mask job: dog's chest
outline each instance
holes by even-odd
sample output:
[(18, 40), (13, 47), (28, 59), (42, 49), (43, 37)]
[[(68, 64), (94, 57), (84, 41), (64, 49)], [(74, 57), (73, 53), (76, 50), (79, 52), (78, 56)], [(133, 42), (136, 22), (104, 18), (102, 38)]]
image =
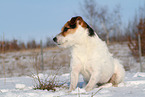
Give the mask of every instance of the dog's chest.
[(82, 64), (82, 67), (80, 73), (82, 74), (85, 79), (90, 79), (90, 77), (92, 73), (93, 69), (92, 71), (93, 68), (89, 65), (85, 64)]

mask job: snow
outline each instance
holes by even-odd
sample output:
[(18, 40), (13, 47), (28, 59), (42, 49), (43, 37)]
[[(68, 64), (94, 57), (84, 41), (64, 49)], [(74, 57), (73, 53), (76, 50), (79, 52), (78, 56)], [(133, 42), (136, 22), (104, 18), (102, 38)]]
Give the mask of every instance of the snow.
[(139, 72), (135, 74), (134, 77), (145, 77), (144, 73)]
[[(66, 50), (56, 49), (44, 50), (44, 65), (45, 69), (43, 72), (39, 72), (37, 77), (37, 75), (35, 65), (39, 64), (40, 58), (40, 52), (36, 51), (13, 52), (12, 52), (4, 54), (0, 54), (0, 97), (92, 97), (90, 96), (97, 97), (145, 97), (145, 71), (143, 72), (139, 72), (140, 70), (140, 65), (132, 55), (127, 45), (127, 43), (121, 43), (123, 44), (114, 43), (116, 44), (109, 45), (109, 49), (111, 53), (112, 52), (114, 57), (120, 59), (126, 70), (126, 74), (124, 83), (120, 83), (117, 87), (113, 87), (112, 84), (106, 84), (100, 87), (95, 87), (92, 91), (86, 92), (84, 88), (84, 82), (82, 77), (80, 74), (78, 85), (76, 89), (74, 91), (70, 92), (68, 90), (70, 82), (69, 65), (70, 58), (69, 55), (69, 51), (65, 49)], [(57, 74), (56, 76), (57, 82), (58, 80), (60, 84), (65, 83), (62, 88), (56, 88), (56, 91), (39, 90), (35, 90), (33, 89), (36, 84), (39, 81), (35, 81), (39, 75), (39, 78), (44, 80), (47, 79), (47, 80), (52, 79), (55, 74)], [(145, 70), (145, 57), (142, 57), (143, 70)], [(61, 63), (61, 69), (57, 70), (56, 67), (57, 69)], [(4, 69), (3, 60), (5, 63), (5, 67)], [(39, 61), (36, 64), (35, 61)]]
[[(57, 88), (55, 92), (51, 91), (43, 90), (35, 90), (33, 89), (34, 85), (34, 79), (31, 77), (26, 76), (20, 77), (2, 78), (0, 78), (0, 97), (80, 97), (78, 96), (85, 97), (90, 97), (93, 95), (94, 95), (93, 97), (144, 97), (145, 95), (145, 73), (141, 72), (133, 73), (127, 72), (124, 83), (119, 84), (119, 86), (117, 87), (112, 87), (112, 85), (111, 84), (107, 84), (98, 88), (99, 87), (95, 87), (92, 91), (86, 92), (84, 88), (78, 87), (73, 91), (72, 92), (68, 92), (68, 89), (64, 88)], [(68, 83), (69, 81), (68, 79), (70, 75), (68, 73), (61, 75), (57, 76), (57, 77), (60, 81), (61, 82), (65, 81)], [(83, 79), (80, 75), (79, 83), (83, 83)], [(38, 75), (45, 76), (45, 74), (43, 75), (42, 73)], [(68, 88), (68, 84), (66, 84)]]
[(25, 88), (25, 84), (16, 84), (15, 87), (17, 89), (23, 90)]

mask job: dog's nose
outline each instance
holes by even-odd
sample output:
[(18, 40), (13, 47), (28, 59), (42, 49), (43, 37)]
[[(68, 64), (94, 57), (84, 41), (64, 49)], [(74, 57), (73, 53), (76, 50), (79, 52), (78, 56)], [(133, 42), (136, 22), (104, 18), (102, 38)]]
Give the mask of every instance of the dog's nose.
[(53, 41), (57, 43), (57, 38), (55, 37), (54, 36)]

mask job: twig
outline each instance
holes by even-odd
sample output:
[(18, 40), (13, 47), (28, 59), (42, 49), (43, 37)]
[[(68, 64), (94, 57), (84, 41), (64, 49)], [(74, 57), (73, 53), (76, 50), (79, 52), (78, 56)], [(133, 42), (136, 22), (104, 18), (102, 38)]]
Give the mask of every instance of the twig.
[(98, 91), (93, 94), (92, 92), (92, 96), (90, 97), (92, 97), (98, 93), (99, 91), (103, 89), (104, 88), (100, 88)]

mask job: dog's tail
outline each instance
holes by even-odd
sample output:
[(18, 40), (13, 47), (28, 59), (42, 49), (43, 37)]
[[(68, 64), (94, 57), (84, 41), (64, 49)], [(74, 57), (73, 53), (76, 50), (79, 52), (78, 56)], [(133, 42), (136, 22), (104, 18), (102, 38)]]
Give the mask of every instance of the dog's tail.
[(115, 69), (114, 73), (111, 78), (110, 81), (114, 86), (118, 86), (118, 84), (124, 81), (125, 73), (125, 71), (123, 65), (120, 64), (119, 60), (115, 59), (114, 60), (114, 64), (115, 68), (113, 69)]

